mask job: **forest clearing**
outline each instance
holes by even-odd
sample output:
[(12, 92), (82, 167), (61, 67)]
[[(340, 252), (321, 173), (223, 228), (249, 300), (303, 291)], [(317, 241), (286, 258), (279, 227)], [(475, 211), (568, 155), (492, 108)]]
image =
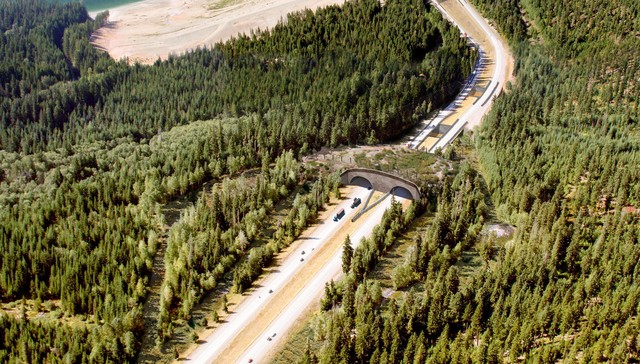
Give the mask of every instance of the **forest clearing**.
[[(368, 238), (355, 243), (344, 239), (339, 267), (344, 278), (326, 284), (318, 308), (281, 353), (296, 352), (298, 363), (377, 362), (637, 362), (640, 351), (639, 227), (640, 187), (638, 109), (640, 73), (637, 4), (631, 0), (582, 2), (541, 0), (471, 1), (507, 41), (513, 55), (513, 79), (469, 92), (486, 94), (493, 104), (478, 127), (465, 131), (449, 146), (430, 155), (397, 147), (407, 133), (456, 97), (482, 56), (436, 8), (455, 5), (453, 0), (434, 4), (421, 0), (357, 0), (288, 15), (286, 22), (145, 65), (118, 61), (90, 44), (91, 35), (105, 26), (115, 28), (103, 12), (91, 18), (80, 3), (59, 4), (33, 0), (0, 0), (0, 336), (0, 362), (172, 362), (238, 306), (243, 293), (263, 289), (255, 285), (289, 248), (298, 264), (316, 264), (296, 250), (296, 239), (327, 212), (330, 224), (348, 224), (353, 199), (343, 201), (344, 217), (327, 204), (342, 196), (339, 173), (352, 166), (394, 173), (418, 185), (422, 198), (405, 209), (393, 203)], [(268, 325), (259, 333), (261, 346), (286, 338)], [(190, 203), (169, 215), (162, 207), (186, 195)], [(167, 24), (190, 14), (166, 13)], [(239, 5), (225, 1), (208, 9)]]
[(146, 0), (109, 10), (109, 25), (101, 28), (91, 37), (94, 45), (105, 50), (116, 60), (126, 58), (132, 63), (151, 64), (159, 59), (165, 60), (170, 56), (176, 56), (197, 48), (208, 48), (219, 42), (224, 42), (241, 34), (249, 35), (252, 31), (271, 28), (286, 18), (287, 14), (308, 9), (312, 10), (334, 4), (342, 4), (345, 0), (263, 0), (259, 1), (239, 0), (191, 0), (187, 2), (164, 0)]

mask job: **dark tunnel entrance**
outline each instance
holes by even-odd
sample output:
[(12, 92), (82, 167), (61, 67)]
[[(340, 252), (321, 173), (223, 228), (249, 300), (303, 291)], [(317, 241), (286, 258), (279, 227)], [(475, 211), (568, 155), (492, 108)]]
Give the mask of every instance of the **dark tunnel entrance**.
[(403, 198), (412, 200), (415, 198), (414, 197), (409, 190), (405, 188), (400, 186), (395, 186), (391, 191), (392, 195)]
[(370, 189), (373, 187), (370, 181), (364, 177), (356, 176), (351, 180), (350, 184), (355, 185), (366, 188)]

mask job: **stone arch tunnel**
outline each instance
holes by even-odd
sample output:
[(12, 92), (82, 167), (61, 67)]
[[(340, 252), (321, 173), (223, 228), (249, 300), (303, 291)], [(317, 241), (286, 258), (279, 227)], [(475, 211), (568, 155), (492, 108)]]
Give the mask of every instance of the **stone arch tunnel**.
[(392, 193), (396, 196), (415, 200), (420, 199), (420, 191), (416, 184), (401, 177), (388, 173), (376, 170), (360, 168), (346, 170), (341, 175), (341, 183), (345, 185), (355, 185), (387, 193), (388, 192)]

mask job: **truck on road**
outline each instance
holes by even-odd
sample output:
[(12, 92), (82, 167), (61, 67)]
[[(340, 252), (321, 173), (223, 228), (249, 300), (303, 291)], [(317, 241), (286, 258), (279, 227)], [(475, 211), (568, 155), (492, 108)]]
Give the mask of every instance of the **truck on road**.
[(339, 221), (345, 215), (345, 211), (344, 209), (340, 209), (336, 215), (334, 216), (333, 221)]

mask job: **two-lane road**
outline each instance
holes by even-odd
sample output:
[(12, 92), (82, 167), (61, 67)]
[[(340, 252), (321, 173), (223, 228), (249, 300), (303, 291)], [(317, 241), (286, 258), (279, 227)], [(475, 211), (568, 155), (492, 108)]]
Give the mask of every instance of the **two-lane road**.
[(479, 61), (467, 84), (451, 104), (439, 111), (433, 119), (424, 120), (422, 129), (408, 144), (408, 148), (415, 148), (433, 152), (438, 148), (442, 149), (447, 145), (464, 129), (471, 129), (480, 124), (483, 117), (490, 109), (493, 103), (493, 99), (503, 90), (513, 71), (513, 60), (506, 42), (488, 23), (467, 0), (432, 0), (433, 5), (440, 11), (468, 37), (472, 43), (479, 47)]
[[(323, 248), (326, 243), (344, 231), (350, 225), (356, 225), (350, 221), (356, 210), (349, 208), (355, 196), (364, 201), (371, 191), (360, 187), (350, 187), (352, 192), (348, 194), (347, 198), (332, 208), (326, 220), (316, 227), (306, 232), (294, 243), (296, 247), (282, 263), (272, 269), (272, 273), (268, 274), (259, 284), (258, 288), (248, 293), (242, 301), (216, 330), (210, 336), (203, 338), (205, 342), (187, 357), (191, 363), (227, 362), (232, 351), (239, 349), (233, 346), (238, 343), (237, 338), (241, 335), (252, 335), (252, 331), (256, 331), (254, 324), (259, 316), (264, 315), (267, 307), (292, 281)], [(362, 221), (362, 225), (375, 225), (379, 219), (379, 206), (363, 216), (366, 221)], [(337, 222), (333, 221), (333, 217), (341, 209), (345, 209), (345, 216)]]
[[(332, 279), (337, 280), (342, 276), (342, 249), (340, 249), (304, 287), (277, 316), (266, 329), (262, 331), (247, 350), (240, 356), (240, 360), (234, 361), (240, 363), (246, 363), (250, 362), (261, 363), (265, 362), (272, 348), (277, 345), (279, 341), (285, 339), (290, 329), (299, 318), (306, 310), (320, 299), (324, 291), (325, 284)], [(371, 235), (373, 227), (379, 223), (385, 210), (392, 204), (390, 196), (373, 209), (373, 213), (365, 217), (350, 238), (355, 249), (363, 237), (367, 237)], [(402, 198), (396, 197), (396, 201), (406, 206), (411, 202)]]
[[(351, 235), (353, 245), (359, 244), (361, 236), (369, 236), (390, 203), (390, 198), (369, 211), (354, 223), (349, 220), (355, 212), (349, 206), (354, 197), (359, 197), (364, 201), (369, 191), (354, 186), (347, 199), (335, 206), (324, 222), (297, 241), (295, 251), (291, 254), (248, 295), (213, 333), (204, 339), (206, 343), (201, 345), (187, 357), (190, 363), (249, 363), (260, 363), (265, 361), (279, 342), (285, 339), (292, 326), (323, 293), (325, 283), (341, 276), (341, 249), (327, 250), (322, 248), (332, 239), (342, 241), (347, 234)], [(446, 134), (435, 140), (415, 138), (413, 146), (430, 150), (447, 145), (457, 134), (456, 129), (477, 125), (492, 105), (493, 97), (500, 92), (511, 75), (512, 61), (507, 47), (502, 39), (466, 0), (446, 0), (435, 3), (436, 7), (473, 39), (482, 48), (482, 60), (469, 86), (446, 112), (439, 122), (451, 126), (449, 131), (454, 130), (455, 135)], [(332, 216), (343, 207), (347, 213), (339, 222), (332, 221)], [(444, 121), (446, 117), (463, 122)], [(408, 201), (396, 198), (406, 206)]]

